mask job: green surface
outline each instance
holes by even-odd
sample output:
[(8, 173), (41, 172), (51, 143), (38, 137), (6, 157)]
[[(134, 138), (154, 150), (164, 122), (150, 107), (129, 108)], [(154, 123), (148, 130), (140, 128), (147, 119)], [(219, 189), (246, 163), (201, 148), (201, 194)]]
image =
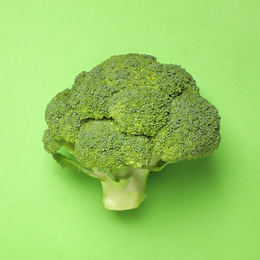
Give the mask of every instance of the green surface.
[[(120, 259), (233, 260), (260, 260), (260, 228), (259, 119), (259, 87), (260, 47), (259, 20), (260, 1), (243, 1), (169, 0), (155, 1), (55, 0), (35, 1), (1, 0), (0, 5), (0, 43), (1, 129), (0, 200), (0, 260), (77, 259)], [(123, 54), (131, 52), (150, 54), (157, 57), (159, 62), (181, 64), (195, 78), (203, 96), (216, 105), (222, 117), (221, 126), (222, 141), (218, 150), (205, 159), (181, 162), (167, 167), (160, 173), (153, 173), (148, 179), (147, 198), (140, 208), (125, 212), (111, 212), (103, 208), (100, 182), (83, 174), (64, 170), (44, 151), (41, 139), (46, 126), (44, 119), (44, 111), (47, 104), (56, 93), (72, 85), (75, 76), (83, 70), (89, 70), (114, 54)]]

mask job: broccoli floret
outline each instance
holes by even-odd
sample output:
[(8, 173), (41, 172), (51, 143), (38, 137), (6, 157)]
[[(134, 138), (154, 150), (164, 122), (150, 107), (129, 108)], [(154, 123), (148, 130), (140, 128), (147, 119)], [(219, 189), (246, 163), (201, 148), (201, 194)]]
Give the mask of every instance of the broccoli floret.
[(108, 104), (113, 95), (120, 90), (118, 87), (108, 84), (104, 79), (103, 81), (99, 80), (89, 79), (91, 76), (91, 74), (82, 74), (86, 76), (79, 76), (74, 85), (72, 89), (71, 99), (71, 103), (74, 110), (77, 113), (81, 120), (84, 119), (89, 119), (93, 118), (98, 120), (99, 119), (108, 118)]
[(63, 146), (63, 142), (56, 140), (53, 134), (52, 134), (50, 129), (48, 129), (44, 131), (44, 133), (42, 141), (43, 141), (45, 150), (49, 153), (54, 154)]
[(49, 129), (56, 140), (63, 140), (63, 137), (62, 137), (59, 132), (60, 128), (61, 125), (63, 128), (63, 124), (60, 124), (60, 120), (65, 116), (65, 114), (71, 110), (70, 99), (71, 94), (71, 90), (69, 89), (65, 89), (65, 90), (57, 94), (51, 101), (47, 106), (45, 113), (45, 119)]
[(188, 90), (182, 93), (174, 99), (172, 101), (170, 111), (169, 119), (167, 123), (157, 134), (153, 141), (153, 149), (160, 157), (165, 162), (175, 163), (181, 160), (202, 158), (208, 155), (216, 149), (220, 141), (219, 126), (220, 122), (220, 118), (216, 109), (216, 108), (198, 94)]
[(170, 100), (169, 96), (160, 91), (155, 89), (151, 87), (143, 87), (141, 88), (134, 87), (122, 90), (118, 93), (113, 96), (110, 103), (109, 114), (118, 124), (121, 131), (129, 134), (138, 135), (153, 136), (157, 133), (160, 128), (166, 124), (168, 117)]
[[(205, 157), (217, 149), (220, 141), (219, 129), (220, 125), (220, 117), (216, 108), (199, 94), (199, 89), (191, 75), (178, 65), (159, 63), (154, 56), (135, 54), (113, 56), (88, 72), (84, 71), (77, 76), (71, 89), (66, 89), (55, 96), (47, 106), (45, 116), (48, 128), (44, 133), (43, 140), (45, 150), (52, 155), (62, 166), (80, 170), (100, 180), (103, 188), (103, 201), (106, 208), (114, 210), (123, 210), (135, 208), (146, 198), (145, 191), (147, 177), (150, 172), (160, 170), (169, 163)], [(72, 156), (65, 156), (58, 151), (64, 146)]]
[(79, 131), (75, 147), (75, 157), (82, 165), (88, 168), (97, 167), (110, 174), (114, 174), (118, 170), (123, 167), (128, 166), (136, 168), (141, 168), (149, 163), (151, 156), (151, 145), (149, 139), (144, 136), (133, 136), (120, 132), (116, 123), (111, 120), (105, 120), (95, 121), (91, 120), (84, 124)]

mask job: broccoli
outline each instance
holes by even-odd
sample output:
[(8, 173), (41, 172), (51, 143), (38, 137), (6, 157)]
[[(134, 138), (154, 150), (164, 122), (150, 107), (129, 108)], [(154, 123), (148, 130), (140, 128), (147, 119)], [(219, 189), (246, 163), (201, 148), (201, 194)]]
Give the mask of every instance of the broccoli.
[(205, 157), (217, 149), (220, 141), (220, 117), (216, 108), (199, 94), (199, 90), (193, 77), (179, 65), (160, 64), (154, 56), (135, 54), (113, 56), (88, 72), (84, 71), (77, 76), (71, 89), (66, 89), (57, 94), (49, 103), (45, 112), (45, 119), (49, 128), (44, 132), (43, 141), (45, 150), (52, 155), (61, 166), (82, 171), (90, 176), (100, 180), (103, 188), (103, 201), (106, 208), (112, 210), (126, 210), (136, 208), (146, 197), (145, 191), (148, 174), (154, 171), (159, 171), (170, 163), (175, 163), (182, 160), (189, 160)]

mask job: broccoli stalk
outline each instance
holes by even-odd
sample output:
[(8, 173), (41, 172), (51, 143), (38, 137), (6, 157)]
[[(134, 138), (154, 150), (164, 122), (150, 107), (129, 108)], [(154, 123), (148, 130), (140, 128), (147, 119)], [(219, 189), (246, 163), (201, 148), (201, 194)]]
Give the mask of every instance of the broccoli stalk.
[(146, 197), (146, 188), (147, 178), (150, 171), (147, 169), (134, 169), (133, 173), (128, 179), (123, 179), (118, 182), (108, 177), (105, 181), (101, 181), (103, 192), (103, 201), (105, 208), (112, 210), (127, 210), (137, 208), (143, 201)]
[(125, 210), (137, 208), (143, 201), (146, 197), (146, 188), (147, 180), (148, 176), (151, 171), (161, 170), (163, 168), (156, 165), (160, 163), (160, 159), (157, 154), (153, 153), (151, 160), (146, 169), (140, 168), (124, 167), (123, 169), (116, 172), (115, 177), (120, 179), (118, 182), (108, 177), (104, 180), (101, 181), (103, 192), (103, 201), (104, 205), (107, 209), (114, 210)]

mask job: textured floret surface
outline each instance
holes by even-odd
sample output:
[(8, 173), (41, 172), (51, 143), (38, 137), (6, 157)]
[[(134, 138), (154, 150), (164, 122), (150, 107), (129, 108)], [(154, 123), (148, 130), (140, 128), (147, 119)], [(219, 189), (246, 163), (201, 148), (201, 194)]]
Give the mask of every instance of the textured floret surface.
[(77, 76), (71, 89), (66, 89), (55, 96), (46, 108), (45, 117), (48, 127), (43, 136), (43, 140), (46, 151), (53, 154), (57, 152), (63, 145), (73, 147), (74, 155), (79, 162), (86, 167), (97, 168), (107, 171), (114, 171), (124, 166), (140, 168), (148, 165), (154, 152), (165, 162), (175, 162), (186, 159), (200, 158), (208, 155), (217, 148), (220, 140), (219, 129), (220, 118), (217, 109), (205, 99), (201, 97), (195, 81), (189, 73), (179, 65), (159, 63), (154, 56), (135, 54), (113, 56), (88, 72), (84, 71)]

